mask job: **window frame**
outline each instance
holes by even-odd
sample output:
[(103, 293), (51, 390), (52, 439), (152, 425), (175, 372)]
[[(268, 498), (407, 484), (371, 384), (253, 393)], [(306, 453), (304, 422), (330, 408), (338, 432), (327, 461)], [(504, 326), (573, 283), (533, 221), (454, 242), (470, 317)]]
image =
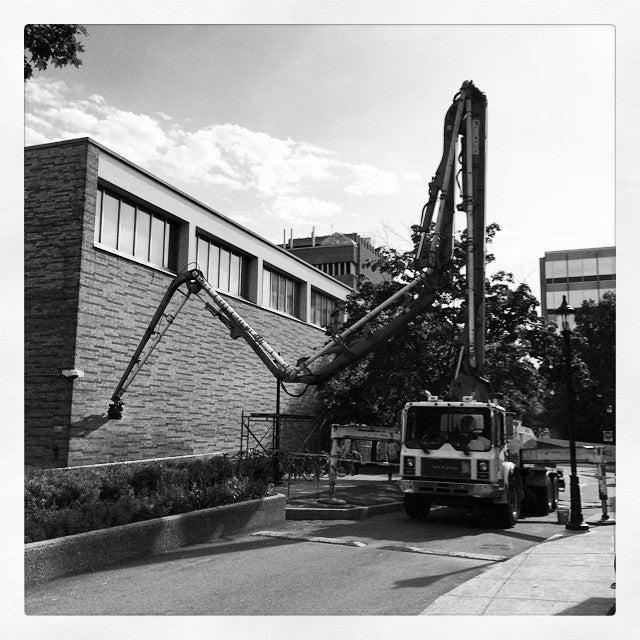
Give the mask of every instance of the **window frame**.
[[(301, 320), (301, 281), (283, 272), (263, 263), (262, 275), (263, 291), (262, 306), (266, 308), (283, 314), (287, 316)], [(268, 293), (265, 299), (265, 273), (269, 274), (270, 287)], [(292, 298), (287, 297), (288, 285), (291, 285)], [(293, 313), (288, 310), (290, 306), (289, 302), (290, 298), (292, 301)], [(281, 294), (281, 287), (283, 290)]]
[[(253, 257), (243, 252), (232, 249), (225, 243), (204, 231), (197, 229), (196, 234), (196, 262), (207, 280), (217, 291), (239, 297), (250, 302), (249, 293), (249, 274), (250, 264)], [(220, 286), (220, 277), (223, 266), (223, 253), (228, 256), (226, 272), (226, 286)], [(232, 271), (232, 264), (237, 258), (237, 287), (231, 287)], [(206, 264), (202, 263), (199, 256), (201, 243), (205, 243), (207, 247), (207, 257)], [(209, 272), (214, 263), (217, 272), (214, 280)], [(217, 257), (212, 262), (212, 257), (217, 251)]]
[(331, 322), (331, 316), (337, 307), (338, 303), (337, 299), (313, 287), (311, 289), (310, 312), (309, 323), (324, 329), (330, 326)]
[[(142, 201), (117, 188), (99, 182), (97, 188), (94, 230), (94, 245), (116, 253), (122, 256), (152, 267), (176, 273), (178, 258), (178, 242), (180, 221), (169, 214), (162, 212)], [(115, 222), (115, 242), (106, 242), (104, 236), (105, 230), (104, 206), (108, 196), (117, 202), (117, 210)], [(123, 204), (133, 210), (132, 248), (120, 246), (122, 227), (122, 216)], [(160, 261), (151, 260), (152, 228), (154, 219), (162, 232), (162, 244)], [(145, 238), (146, 250), (141, 255), (139, 244), (139, 231), (142, 227), (140, 223), (142, 216), (148, 216), (148, 238)]]

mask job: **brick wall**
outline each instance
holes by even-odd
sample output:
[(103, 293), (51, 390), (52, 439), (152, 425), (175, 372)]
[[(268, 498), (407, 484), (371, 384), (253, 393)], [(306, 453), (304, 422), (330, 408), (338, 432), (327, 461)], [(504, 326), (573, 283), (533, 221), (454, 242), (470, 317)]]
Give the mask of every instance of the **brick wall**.
[(57, 466), (65, 457), (66, 438), (65, 432), (70, 419), (73, 380), (61, 376), (61, 370), (74, 368), (74, 356), (80, 263), (80, 251), (83, 228), (87, 178), (90, 163), (97, 164), (97, 155), (90, 153), (87, 142), (78, 144), (31, 148), (25, 150), (25, 266), (24, 289), (25, 315), (25, 460), (46, 466)]
[[(227, 329), (207, 312), (198, 298), (191, 299), (124, 396), (124, 417), (119, 422), (105, 419), (111, 395), (170, 281), (172, 276), (93, 246), (98, 149), (86, 143), (33, 149), (28, 153), (29, 181), (26, 227), (34, 230), (26, 236), (27, 254), (26, 317), (31, 329), (26, 333), (27, 417), (27, 461), (35, 465), (65, 466), (235, 450), (239, 447), (241, 412), (275, 412), (276, 381), (243, 340), (231, 340)], [(312, 351), (327, 339), (321, 330), (229, 297), (230, 304), (291, 363)], [(281, 394), (282, 413), (314, 413), (314, 388), (298, 399)], [(310, 426), (302, 424), (283, 434), (284, 442), (299, 441)], [(58, 377), (60, 368), (83, 369), (85, 377), (73, 380)], [(44, 287), (37, 283), (35, 274), (43, 274), (48, 283), (46, 303), (35, 293)], [(287, 385), (291, 392), (300, 393), (302, 385)]]

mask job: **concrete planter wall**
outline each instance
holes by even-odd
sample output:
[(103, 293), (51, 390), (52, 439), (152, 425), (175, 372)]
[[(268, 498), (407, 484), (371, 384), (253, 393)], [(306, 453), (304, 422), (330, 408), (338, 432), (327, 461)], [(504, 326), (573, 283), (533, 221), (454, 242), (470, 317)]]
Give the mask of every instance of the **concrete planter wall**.
[(125, 560), (136, 559), (181, 548), (189, 545), (207, 542), (228, 535), (283, 524), (285, 520), (286, 499), (282, 494), (260, 499), (139, 522), (25, 545), (25, 584), (29, 585), (73, 574), (95, 569)]

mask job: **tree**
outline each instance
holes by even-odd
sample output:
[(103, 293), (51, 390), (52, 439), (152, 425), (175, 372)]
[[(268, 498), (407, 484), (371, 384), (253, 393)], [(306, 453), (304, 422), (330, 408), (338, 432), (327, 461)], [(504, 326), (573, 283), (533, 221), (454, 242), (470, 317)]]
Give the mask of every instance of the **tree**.
[[(576, 325), (571, 337), (573, 356), (571, 371), (574, 394), (574, 424), (578, 441), (602, 442), (602, 430), (615, 429), (614, 422), (607, 413), (607, 406), (615, 407), (615, 293), (605, 293), (599, 302), (586, 301), (576, 311)], [(566, 436), (569, 419), (566, 391), (566, 371), (561, 340), (558, 335), (556, 345), (547, 351), (542, 360), (541, 370), (547, 378), (551, 391), (544, 414), (544, 421), (560, 436)]]
[[(456, 237), (452, 262), (444, 274), (444, 283), (435, 300), (431, 311), (408, 323), (405, 329), (358, 364), (330, 380), (321, 387), (319, 396), (325, 415), (333, 422), (354, 421), (377, 425), (397, 424), (400, 409), (408, 401), (424, 398), (424, 389), (441, 396), (448, 395), (455, 372), (465, 319), (464, 301), (466, 284), (464, 274), (466, 232)], [(543, 409), (548, 391), (545, 378), (539, 373), (535, 347), (543, 344), (547, 329), (536, 313), (537, 301), (525, 284), (516, 285), (511, 274), (499, 271), (486, 281), (486, 315), (487, 343), (494, 343), (487, 353), (486, 370), (492, 393), (504, 393), (506, 408), (522, 415), (525, 424), (533, 424)], [(369, 311), (416, 277), (416, 272), (411, 268), (412, 252), (400, 253), (392, 249), (384, 249), (371, 267), (388, 277), (385, 281), (375, 285), (361, 276), (358, 291), (348, 297), (345, 306), (349, 319), (342, 329), (358, 320)], [(493, 223), (486, 228), (487, 243), (491, 243), (499, 227)], [(392, 312), (388, 311), (373, 323), (384, 323)], [(487, 262), (493, 261), (494, 256), (487, 253)]]
[(24, 63), (24, 82), (32, 77), (34, 68), (44, 71), (50, 62), (57, 68), (71, 64), (78, 68), (82, 63), (77, 54), (84, 52), (84, 47), (78, 38), (79, 35), (87, 35), (86, 29), (82, 25), (69, 24), (65, 25), (53, 24), (34, 24), (25, 26), (25, 33), (24, 46), (25, 50)]

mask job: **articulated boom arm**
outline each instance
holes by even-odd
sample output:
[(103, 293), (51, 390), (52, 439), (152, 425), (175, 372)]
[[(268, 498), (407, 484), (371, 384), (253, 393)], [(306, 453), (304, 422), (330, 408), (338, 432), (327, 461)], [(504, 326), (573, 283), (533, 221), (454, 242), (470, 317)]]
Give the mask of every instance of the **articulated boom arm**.
[[(108, 414), (110, 418), (121, 419), (123, 406), (122, 397), (136, 376), (191, 295), (201, 296), (202, 291), (209, 296), (210, 301), (205, 301), (205, 308), (228, 328), (232, 338), (242, 337), (277, 379), (283, 382), (318, 384), (354, 362), (396, 333), (412, 319), (419, 315), (435, 298), (438, 275), (430, 271), (422, 274), (356, 323), (339, 334), (334, 335), (323, 347), (308, 357), (302, 358), (294, 366), (286, 362), (232, 307), (212, 286), (198, 269), (192, 269), (175, 277), (164, 296), (112, 396)], [(408, 294), (416, 296), (407, 308), (385, 324), (372, 331), (368, 329), (368, 323), (382, 311)], [(168, 313), (167, 309), (176, 293), (182, 294), (174, 313)], [(181, 289), (186, 284), (186, 293)]]
[[(467, 260), (467, 319), (464, 338), (464, 345), (454, 383), (454, 396), (459, 399), (466, 395), (474, 395), (479, 402), (488, 400), (487, 382), (481, 378), (484, 367), (485, 351), (485, 184), (486, 162), (486, 96), (468, 80), (464, 83), (445, 116), (443, 157), (429, 186), (429, 199), (423, 210), (414, 264), (416, 268), (430, 267), (439, 268), (450, 259), (453, 249), (453, 236), (454, 208), (466, 212), (467, 222), (466, 246)], [(462, 202), (455, 208), (456, 166), (458, 160), (460, 164), (461, 184), (458, 185)], [(428, 244), (436, 205), (438, 213), (433, 233)], [(456, 156), (458, 138), (460, 136), (460, 153)]]
[[(420, 228), (420, 237), (413, 265), (422, 272), (415, 279), (345, 330), (332, 336), (324, 346), (309, 356), (300, 358), (295, 365), (288, 364), (231, 306), (211, 285), (197, 268), (175, 276), (153, 317), (112, 396), (108, 414), (110, 418), (121, 419), (123, 405), (122, 396), (191, 295), (206, 293), (205, 308), (229, 329), (232, 338), (242, 337), (277, 379), (283, 382), (318, 384), (355, 362), (397, 333), (409, 322), (424, 312), (433, 303), (439, 287), (441, 275), (450, 260), (453, 246), (454, 190), (457, 139), (462, 136), (461, 162), (463, 176), (462, 207), (468, 214), (468, 257), (469, 318), (464, 352), (456, 381), (462, 380), (467, 393), (470, 384), (477, 393), (484, 352), (484, 182), (485, 96), (470, 82), (465, 82), (446, 115), (443, 158), (429, 187), (429, 199), (424, 208)], [(407, 297), (411, 302), (401, 311), (373, 329), (371, 322), (383, 311)], [(173, 298), (178, 293), (183, 296), (173, 313), (166, 312)], [(439, 200), (434, 234), (428, 243), (432, 218)]]

